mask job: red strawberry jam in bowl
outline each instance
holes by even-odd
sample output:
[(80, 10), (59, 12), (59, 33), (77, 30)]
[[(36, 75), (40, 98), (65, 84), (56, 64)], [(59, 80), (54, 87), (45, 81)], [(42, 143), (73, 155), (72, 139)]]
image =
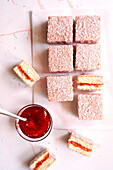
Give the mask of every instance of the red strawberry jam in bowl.
[(31, 104), (22, 108), (18, 113), (18, 115), (24, 118), (28, 118), (27, 119), (26, 121), (22, 121), (18, 119), (15, 122), (15, 124), (17, 131), (21, 137), (22, 137), (26, 140), (32, 142), (37, 142), (42, 140), (46, 138), (50, 133), (52, 129), (53, 124), (51, 115), (50, 114), (45, 108), (39, 105), (35, 104)]

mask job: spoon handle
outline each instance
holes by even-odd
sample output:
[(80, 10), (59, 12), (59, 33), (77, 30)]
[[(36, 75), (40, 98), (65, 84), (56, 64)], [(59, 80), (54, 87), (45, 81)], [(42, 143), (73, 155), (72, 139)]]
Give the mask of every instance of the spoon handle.
[(27, 119), (16, 115), (12, 113), (0, 108), (0, 114), (1, 114), (15, 118), (23, 121), (26, 121)]

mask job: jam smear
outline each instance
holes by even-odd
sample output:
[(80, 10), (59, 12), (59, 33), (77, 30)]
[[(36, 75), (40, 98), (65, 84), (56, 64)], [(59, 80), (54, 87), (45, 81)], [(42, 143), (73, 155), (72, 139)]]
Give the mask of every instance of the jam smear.
[(85, 151), (90, 152), (93, 150), (88, 148), (87, 148), (83, 146), (82, 145), (77, 143), (73, 141), (68, 142), (76, 147), (78, 147)]
[(93, 85), (97, 87), (101, 85), (103, 85), (103, 83), (97, 84), (84, 83), (77, 83), (77, 84), (82, 86), (86, 85), (91, 86)]
[(50, 117), (49, 112), (42, 107), (38, 106), (31, 106), (33, 107), (29, 107), (24, 110), (21, 114), (22, 117), (27, 118), (27, 121), (21, 121), (20, 119), (18, 125), (19, 123), (20, 128), (25, 135), (31, 138), (38, 138), (44, 136), (50, 127), (51, 118)]
[(42, 160), (37, 163), (36, 164), (36, 168), (35, 166), (34, 170), (37, 170), (38, 167), (42, 165), (42, 163), (48, 159), (49, 158), (49, 154), (48, 152), (46, 156), (45, 154), (45, 156)]
[(21, 73), (22, 74), (24, 75), (26, 79), (31, 81), (34, 82), (34, 80), (29, 77), (25, 72), (19, 64), (18, 66), (17, 66), (19, 70)]

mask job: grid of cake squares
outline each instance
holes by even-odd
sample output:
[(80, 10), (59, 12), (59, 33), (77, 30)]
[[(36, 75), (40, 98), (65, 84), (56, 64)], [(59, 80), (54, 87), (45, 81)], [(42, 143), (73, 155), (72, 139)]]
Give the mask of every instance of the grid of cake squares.
[[(54, 73), (59, 72), (71, 72), (74, 70), (73, 65), (73, 55), (75, 60), (74, 63), (75, 70), (88, 71), (92, 71), (101, 69), (101, 46), (98, 42), (101, 36), (101, 21), (100, 16), (93, 15), (95, 16), (75, 16), (75, 23), (72, 16), (54, 16), (48, 17), (48, 24), (47, 41), (51, 44), (56, 44), (49, 47), (48, 52), (48, 63), (49, 71)], [(53, 102), (60, 101), (73, 101), (73, 85), (72, 76), (67, 75), (65, 76), (51, 76), (47, 77), (48, 99)], [(94, 94), (78, 94), (78, 111), (79, 119), (91, 120), (102, 119), (103, 117), (102, 94), (92, 93)], [(82, 90), (101, 90), (103, 83), (103, 76), (77, 76), (77, 89)], [(75, 50), (72, 44), (73, 41), (78, 43)], [(67, 45), (61, 45), (61, 43), (65, 43)], [(74, 31), (73, 29), (74, 26)]]
[[(101, 36), (101, 21), (100, 16), (93, 15), (95, 16), (79, 16), (75, 17), (75, 23), (72, 16), (52, 16), (48, 17), (47, 42), (54, 45), (49, 46), (48, 53), (48, 62), (49, 72), (55, 73), (59, 72), (62, 73), (66, 72), (67, 73), (74, 71), (73, 64), (73, 58), (75, 59), (74, 66), (76, 70), (80, 70), (85, 72), (90, 71), (99, 70), (101, 67), (101, 46), (98, 42)], [(73, 101), (73, 81), (71, 75), (62, 75), (58, 76), (47, 76), (47, 83), (48, 99), (50, 102), (65, 101)], [(103, 109), (102, 94), (96, 93), (91, 94), (78, 94), (78, 111), (79, 119), (92, 120), (103, 119)], [(101, 90), (103, 83), (103, 76), (91, 76), (81, 75), (77, 77), (76, 83), (77, 85), (77, 89), (82, 90)], [(13, 69), (18, 75), (27, 85), (32, 86), (36, 81), (40, 79), (37, 73), (28, 65), (23, 61)], [(77, 41), (76, 49), (74, 49), (72, 43)], [(60, 44), (63, 43), (63, 45)]]

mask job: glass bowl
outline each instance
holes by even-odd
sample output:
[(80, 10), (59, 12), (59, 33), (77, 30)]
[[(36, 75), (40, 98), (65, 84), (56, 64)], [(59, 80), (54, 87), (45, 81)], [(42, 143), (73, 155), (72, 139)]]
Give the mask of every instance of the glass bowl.
[[(31, 142), (37, 142), (42, 140), (46, 138), (50, 133), (52, 129), (53, 125), (53, 123), (52, 118), (50, 114), (47, 110), (48, 109), (46, 109), (40, 105), (34, 104), (30, 104), (25, 106), (18, 112), (18, 114), (16, 115), (21, 116), (24, 111), (24, 114), (27, 110), (28, 112), (28, 109), (33, 109), (35, 108), (37, 112), (41, 109), (45, 112), (43, 113), (46, 114), (49, 118), (49, 125), (47, 131), (41, 136), (36, 138), (27, 136), (23, 131), (21, 128), (20, 123), (19, 125), (20, 121), (19, 119), (16, 119), (15, 124), (16, 129), (19, 135), (24, 139)], [(44, 126), (44, 121), (43, 124)]]

